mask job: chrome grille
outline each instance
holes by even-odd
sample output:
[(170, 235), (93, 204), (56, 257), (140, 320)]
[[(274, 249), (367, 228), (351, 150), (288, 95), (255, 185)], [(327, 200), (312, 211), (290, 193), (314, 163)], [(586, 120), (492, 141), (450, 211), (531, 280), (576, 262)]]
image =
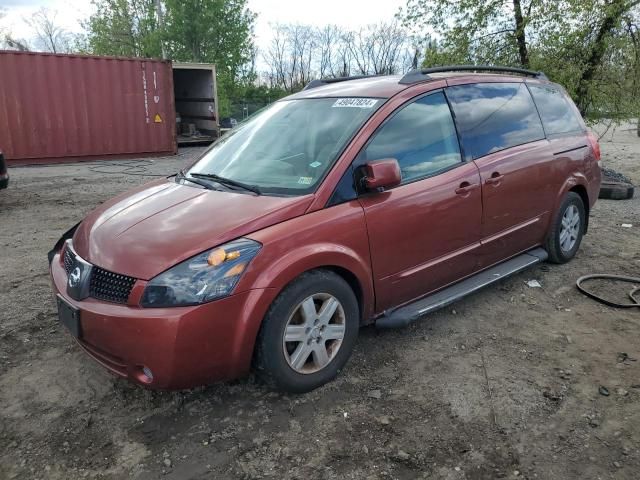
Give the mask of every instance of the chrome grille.
[(117, 303), (127, 303), (129, 295), (136, 280), (135, 278), (110, 272), (94, 265), (92, 272), (90, 282), (90, 296), (97, 299)]

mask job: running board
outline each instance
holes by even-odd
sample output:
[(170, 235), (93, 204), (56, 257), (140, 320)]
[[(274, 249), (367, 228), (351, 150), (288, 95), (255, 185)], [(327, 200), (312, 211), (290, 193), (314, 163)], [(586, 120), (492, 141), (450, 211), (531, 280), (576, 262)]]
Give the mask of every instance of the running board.
[(442, 308), (480, 289), (521, 271), (548, 258), (548, 253), (542, 248), (536, 248), (474, 275), (462, 281), (410, 304), (390, 311), (376, 321), (375, 326), (379, 328), (398, 328), (406, 326), (427, 314)]

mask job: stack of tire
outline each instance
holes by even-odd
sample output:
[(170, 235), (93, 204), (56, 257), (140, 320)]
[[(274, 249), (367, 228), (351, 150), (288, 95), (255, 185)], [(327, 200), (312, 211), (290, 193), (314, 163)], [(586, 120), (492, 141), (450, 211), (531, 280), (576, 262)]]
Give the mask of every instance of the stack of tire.
[(599, 197), (601, 199), (624, 200), (633, 198), (634, 192), (634, 187), (630, 180), (623, 175), (613, 170), (606, 168), (602, 168), (602, 175), (603, 173)]

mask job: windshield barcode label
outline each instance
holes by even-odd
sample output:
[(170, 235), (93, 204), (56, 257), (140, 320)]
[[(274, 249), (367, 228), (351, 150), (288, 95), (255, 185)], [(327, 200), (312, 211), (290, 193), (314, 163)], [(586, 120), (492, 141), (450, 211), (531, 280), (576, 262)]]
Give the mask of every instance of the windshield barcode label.
[(333, 105), (334, 108), (360, 108), (369, 109), (374, 107), (378, 103), (378, 99), (362, 98), (341, 98), (336, 101)]

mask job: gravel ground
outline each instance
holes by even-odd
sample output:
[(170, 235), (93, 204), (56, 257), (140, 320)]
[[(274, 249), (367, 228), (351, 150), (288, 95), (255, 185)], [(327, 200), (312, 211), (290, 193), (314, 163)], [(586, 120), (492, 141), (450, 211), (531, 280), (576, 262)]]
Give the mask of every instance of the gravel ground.
[[(640, 310), (613, 310), (579, 295), (573, 284), (581, 274), (600, 272), (640, 275), (640, 201), (599, 201), (593, 212), (590, 230), (576, 259), (566, 266), (541, 265), (470, 297), (404, 330), (378, 332), (371, 328), (362, 329), (352, 360), (336, 381), (305, 396), (287, 396), (267, 391), (253, 377), (185, 392), (152, 392), (115, 378), (84, 355), (57, 321), (47, 273), (46, 253), (62, 232), (107, 198), (152, 178), (143, 174), (168, 174), (187, 164), (201, 149), (184, 149), (178, 157), (129, 162), (81, 164), (11, 169), (11, 188), (0, 193), (0, 244), (3, 248), (0, 272), (0, 478), (250, 479), (365, 479), (489, 479), (500, 478), (579, 479), (637, 479), (640, 471), (640, 359)], [(634, 133), (620, 128), (603, 139), (604, 163), (640, 185), (640, 141)], [(529, 288), (524, 281), (538, 279), (543, 288)], [(629, 289), (626, 284), (616, 290), (621, 295)], [(599, 393), (606, 386), (609, 396)]]

